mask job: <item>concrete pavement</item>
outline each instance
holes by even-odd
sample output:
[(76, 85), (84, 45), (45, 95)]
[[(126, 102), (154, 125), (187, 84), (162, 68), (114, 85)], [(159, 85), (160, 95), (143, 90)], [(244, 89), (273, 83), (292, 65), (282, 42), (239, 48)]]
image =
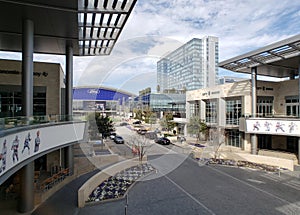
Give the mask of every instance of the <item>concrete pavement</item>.
[[(134, 215), (179, 214), (187, 214), (191, 215), (196, 214), (282, 214), (300, 214), (300, 201), (299, 190), (295, 187), (288, 186), (280, 181), (275, 181), (267, 177), (263, 177), (264, 173), (260, 171), (251, 171), (237, 168), (217, 166), (199, 166), (198, 163), (190, 158), (185, 159), (181, 164), (174, 168), (174, 163), (178, 163), (181, 159), (180, 155), (174, 154), (148, 157), (151, 164), (158, 169), (158, 172), (150, 175), (134, 185), (129, 191), (129, 195), (128, 214)], [(65, 187), (50, 198), (33, 213), (34, 215), (57, 214), (71, 215), (96, 214), (125, 214), (125, 200), (121, 200), (98, 204), (78, 209), (76, 203), (77, 191), (81, 184), (94, 173), (91, 173), (77, 179)], [(169, 171), (172, 167), (173, 171)]]

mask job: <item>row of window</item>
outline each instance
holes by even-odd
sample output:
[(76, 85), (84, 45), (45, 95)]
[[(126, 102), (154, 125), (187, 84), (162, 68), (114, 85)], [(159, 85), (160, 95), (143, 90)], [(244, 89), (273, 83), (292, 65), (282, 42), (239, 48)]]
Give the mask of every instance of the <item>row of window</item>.
[[(239, 125), (239, 119), (242, 115), (242, 105), (241, 100), (239, 97), (238, 99), (226, 100), (226, 125)], [(258, 97), (257, 102), (257, 114), (260, 116), (272, 116), (274, 111), (273, 110), (273, 97)], [(218, 112), (217, 109), (217, 100), (207, 100), (205, 107), (205, 119), (207, 123), (217, 123)], [(299, 99), (295, 98), (291, 98), (289, 97), (286, 101), (286, 116), (299, 116)], [(191, 115), (199, 115), (198, 112), (200, 111), (198, 103), (191, 105), (190, 109)]]

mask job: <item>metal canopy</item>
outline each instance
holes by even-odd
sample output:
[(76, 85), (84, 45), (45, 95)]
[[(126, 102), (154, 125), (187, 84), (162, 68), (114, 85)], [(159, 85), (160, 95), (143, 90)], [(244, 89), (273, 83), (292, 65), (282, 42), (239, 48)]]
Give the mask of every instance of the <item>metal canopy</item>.
[(219, 63), (219, 67), (236, 72), (251, 73), (251, 67), (257, 67), (257, 71), (258, 75), (269, 76), (280, 78), (288, 77), (292, 74), (297, 75), (300, 61), (300, 35), (296, 35), (296, 36), (289, 38), (253, 51), (247, 53), (224, 61)]
[(61, 54), (65, 54), (66, 50), (66, 45), (69, 44), (73, 46), (74, 55), (80, 56), (103, 55), (109, 55), (111, 52), (126, 22), (134, 7), (137, 0), (53, 0), (49, 1), (35, 0), (0, 0), (0, 50), (5, 51), (13, 51), (22, 52), (22, 23), (24, 19), (29, 19), (33, 21), (34, 25), (34, 53)]

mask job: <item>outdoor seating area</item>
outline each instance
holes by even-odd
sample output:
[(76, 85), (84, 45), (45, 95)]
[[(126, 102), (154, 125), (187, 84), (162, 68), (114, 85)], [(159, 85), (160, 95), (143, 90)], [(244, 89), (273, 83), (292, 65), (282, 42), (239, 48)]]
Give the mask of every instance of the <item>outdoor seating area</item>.
[(41, 181), (39, 185), (37, 185), (37, 189), (40, 191), (44, 192), (50, 189), (54, 186), (62, 181), (68, 176), (70, 175), (70, 171), (69, 168), (66, 168), (61, 170), (49, 177)]

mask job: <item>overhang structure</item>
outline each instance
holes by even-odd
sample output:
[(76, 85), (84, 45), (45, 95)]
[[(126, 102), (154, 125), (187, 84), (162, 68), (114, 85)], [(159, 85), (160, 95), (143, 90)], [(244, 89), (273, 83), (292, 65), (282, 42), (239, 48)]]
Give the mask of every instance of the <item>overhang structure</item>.
[(292, 37), (272, 44), (256, 50), (238, 56), (221, 62), (219, 63), (219, 67), (236, 72), (245, 73), (251, 74), (251, 68), (257, 67), (257, 75), (270, 76), (279, 78), (290, 77), (292, 71), (293, 75), (298, 75), (298, 71), (300, 56), (300, 34)]
[[(219, 63), (219, 67), (236, 72), (245, 73), (251, 74), (251, 78), (252, 82), (251, 91), (252, 96), (251, 103), (251, 119), (246, 119), (246, 123), (250, 122), (250, 120), (254, 119), (254, 122), (258, 117), (256, 112), (257, 110), (257, 89), (256, 84), (258, 75), (265, 76), (269, 76), (279, 78), (284, 78), (289, 77), (290, 79), (294, 79), (298, 76), (298, 80), (300, 86), (300, 76), (299, 78), (300, 70), (300, 35), (297, 35), (284, 40), (283, 40), (253, 51), (247, 53), (227, 60), (223, 61)], [(257, 150), (258, 138), (256, 133), (254, 133), (252, 128), (251, 135), (251, 150), (252, 154), (257, 154)], [(298, 163), (300, 163), (300, 136), (298, 139)], [(300, 116), (299, 111), (300, 92), (300, 88), (299, 86), (298, 102), (298, 117), (297, 121), (299, 121)]]
[[(39, 53), (61, 55), (66, 55), (65, 86), (65, 114), (68, 119), (72, 121), (73, 65), (73, 56), (94, 56), (109, 55), (118, 39), (124, 27), (126, 22), (134, 7), (137, 0), (27, 0), (0, 0), (0, 51), (9, 51), (22, 52), (22, 112), (25, 117), (32, 117), (33, 113), (33, 53)], [(30, 212), (34, 207), (34, 162), (32, 161), (20, 169), (20, 194), (18, 204), (18, 211), (22, 213)], [(69, 174), (73, 174), (74, 164), (73, 149), (71, 145), (63, 148), (65, 156), (64, 163), (65, 167), (69, 168)]]
[(127, 20), (133, 9), (137, 0), (69, 0), (65, 1), (59, 0), (44, 1), (38, 0), (0, 0), (0, 50), (5, 51), (13, 51), (22, 52), (22, 20), (27, 19), (31, 20), (34, 24), (34, 53), (57, 54), (66, 54), (66, 45), (72, 45), (74, 56), (88, 56), (109, 55), (111, 52), (123, 29)]

